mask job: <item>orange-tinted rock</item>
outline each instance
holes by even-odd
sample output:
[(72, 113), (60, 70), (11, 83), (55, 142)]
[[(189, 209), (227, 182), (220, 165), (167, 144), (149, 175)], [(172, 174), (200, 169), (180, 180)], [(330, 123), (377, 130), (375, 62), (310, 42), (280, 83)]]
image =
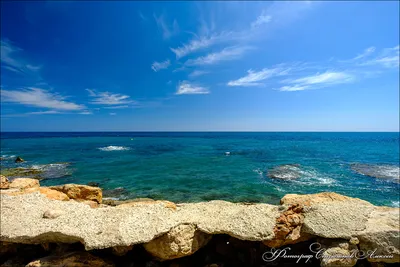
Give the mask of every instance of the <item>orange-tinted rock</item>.
[(70, 199), (81, 200), (89, 200), (94, 201), (98, 203), (102, 203), (102, 191), (100, 188), (83, 185), (73, 184), (65, 184), (67, 185), (56, 186), (52, 186), (48, 188), (52, 189), (65, 193)]
[(9, 183), (10, 185), (8, 178), (2, 175), (0, 175), (0, 189), (8, 189), (9, 187)]

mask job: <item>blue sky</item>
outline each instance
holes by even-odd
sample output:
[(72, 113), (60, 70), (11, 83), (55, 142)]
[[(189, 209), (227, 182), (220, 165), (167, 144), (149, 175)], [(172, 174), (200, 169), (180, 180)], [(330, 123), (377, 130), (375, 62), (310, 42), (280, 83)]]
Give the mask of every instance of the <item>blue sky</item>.
[(300, 1), (292, 2), (172, 2), (89, 1), (7, 2), (1, 1), (1, 131), (335, 131), (399, 131), (399, 2), (360, 1), (348, 2), (341, 1), (323, 2)]

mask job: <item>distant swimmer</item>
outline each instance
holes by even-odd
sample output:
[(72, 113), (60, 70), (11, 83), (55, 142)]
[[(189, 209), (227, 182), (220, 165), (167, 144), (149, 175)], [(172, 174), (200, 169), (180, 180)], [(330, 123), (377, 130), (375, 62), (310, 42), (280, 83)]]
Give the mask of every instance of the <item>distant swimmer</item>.
[(228, 156), (230, 155), (230, 152), (225, 152), (225, 155)]

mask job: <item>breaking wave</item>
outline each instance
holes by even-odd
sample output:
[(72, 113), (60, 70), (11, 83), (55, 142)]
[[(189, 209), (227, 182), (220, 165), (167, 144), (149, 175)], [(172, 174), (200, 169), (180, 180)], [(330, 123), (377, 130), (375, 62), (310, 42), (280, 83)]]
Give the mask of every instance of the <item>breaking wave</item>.
[(108, 146), (106, 147), (105, 147), (97, 148), (102, 151), (120, 151), (127, 150), (131, 149), (129, 147), (119, 146)]

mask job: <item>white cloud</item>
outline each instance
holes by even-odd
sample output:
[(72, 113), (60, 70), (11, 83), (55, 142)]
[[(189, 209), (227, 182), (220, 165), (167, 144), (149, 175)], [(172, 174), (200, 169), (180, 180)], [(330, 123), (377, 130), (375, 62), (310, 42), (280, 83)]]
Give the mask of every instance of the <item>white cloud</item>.
[(282, 81), (288, 83), (295, 85), (287, 85), (280, 88), (277, 90), (284, 91), (298, 91), (310, 89), (316, 89), (331, 86), (336, 84), (340, 84), (349, 83), (355, 81), (355, 76), (349, 73), (343, 72), (339, 72), (327, 71), (323, 74), (318, 73), (314, 75), (304, 77), (292, 80), (288, 80)]
[(172, 25), (168, 25), (168, 24), (165, 20), (164, 15), (156, 16), (154, 13), (154, 18), (159, 28), (162, 31), (163, 39), (168, 39), (175, 35), (179, 32), (179, 26), (176, 20), (173, 21)]
[(211, 53), (205, 56), (199, 57), (195, 59), (190, 59), (186, 61), (185, 65), (193, 66), (196, 65), (210, 65), (219, 63), (222, 61), (227, 61), (237, 59), (239, 58), (252, 47), (242, 46), (240, 47), (231, 47), (225, 48), (219, 52), (213, 53)]
[(94, 113), (90, 111), (82, 111), (84, 112), (80, 112), (79, 114), (84, 115), (91, 115)]
[(109, 113), (109, 115), (114, 116), (118, 113)]
[(25, 114), (32, 115), (38, 115), (53, 114), (60, 114), (61, 112), (54, 110), (49, 110), (47, 111), (30, 112)]
[(115, 94), (110, 92), (99, 92), (95, 90), (91, 89), (87, 89), (85, 90), (89, 92), (89, 95), (94, 99), (89, 103), (99, 105), (123, 105), (131, 103), (134, 103), (134, 101), (128, 98), (131, 96), (119, 94)]
[(345, 83), (350, 82), (354, 80), (354, 76), (347, 73), (341, 72), (334, 72), (328, 71), (326, 72), (321, 74), (317, 74), (289, 81), (289, 83), (296, 83), (308, 85), (323, 84), (330, 84)]
[(236, 80), (230, 81), (229, 81), (227, 85), (230, 86), (258, 86), (263, 84), (260, 82), (273, 77), (278, 76), (287, 75), (290, 70), (290, 68), (285, 68), (278, 67), (274, 68), (270, 68), (272, 69), (265, 68), (261, 71), (255, 72), (252, 70), (247, 70), (248, 74), (247, 75)]
[(358, 60), (366, 57), (370, 55), (376, 50), (375, 47), (370, 47), (366, 49), (363, 51), (364, 52), (360, 54), (353, 58), (353, 60)]
[(258, 17), (257, 18), (252, 24), (251, 22), (251, 28), (255, 28), (267, 23), (271, 21), (272, 17), (273, 16), (263, 14), (266, 12), (262, 12), (264, 13)]
[(195, 70), (188, 75), (190, 78), (193, 78), (201, 76), (209, 73), (208, 71), (196, 70)]
[(166, 69), (170, 66), (170, 60), (168, 59), (162, 62), (154, 62), (151, 67), (155, 72), (158, 72), (159, 70)]
[(170, 48), (172, 52), (174, 52), (176, 56), (177, 59), (181, 58), (189, 54), (198, 50), (204, 49), (211, 46), (216, 43), (216, 41), (220, 38), (218, 37), (214, 35), (215, 36), (208, 37), (204, 36), (199, 38), (200, 39), (193, 39), (186, 44), (183, 44), (182, 46), (175, 48)]
[(177, 90), (176, 95), (191, 94), (208, 94), (210, 93), (208, 89), (208, 88), (192, 84), (187, 81), (182, 81), (184, 82), (180, 82), (177, 88)]
[(400, 59), (399, 54), (399, 46), (396, 46), (396, 47), (384, 49), (379, 56), (375, 58), (362, 63), (361, 65), (378, 65), (382, 66), (386, 68), (398, 68)]
[(83, 105), (76, 104), (72, 102), (65, 101), (66, 97), (60, 95), (40, 88), (27, 87), (19, 90), (0, 90), (1, 94), (1, 101), (4, 102), (16, 103), (29, 106), (33, 106), (40, 107), (49, 108), (57, 110), (80, 110), (86, 107)]
[(17, 73), (24, 74), (30, 73), (34, 73), (40, 70), (42, 66), (38, 66), (31, 64), (29, 64), (26, 60), (21, 57), (22, 49), (15, 45), (11, 42), (7, 40), (0, 40), (1, 50), (1, 67)]

